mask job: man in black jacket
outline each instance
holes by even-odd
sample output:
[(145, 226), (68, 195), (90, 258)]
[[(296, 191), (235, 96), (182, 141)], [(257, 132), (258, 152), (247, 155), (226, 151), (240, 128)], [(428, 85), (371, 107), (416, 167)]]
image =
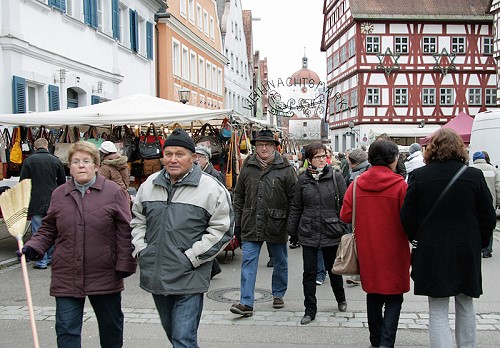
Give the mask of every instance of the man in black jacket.
[[(36, 234), (41, 224), (43, 218), (47, 213), (51, 198), (52, 193), (56, 187), (63, 184), (66, 180), (64, 168), (60, 160), (48, 152), (48, 143), (46, 139), (41, 138), (34, 141), (35, 153), (29, 156), (24, 162), (22, 166), (20, 180), (27, 179), (32, 179), (31, 201), (28, 210), (28, 214), (31, 218), (32, 235)], [(46, 269), (51, 261), (51, 256), (53, 248), (51, 248), (42, 259), (37, 261), (34, 266), (35, 269)]]

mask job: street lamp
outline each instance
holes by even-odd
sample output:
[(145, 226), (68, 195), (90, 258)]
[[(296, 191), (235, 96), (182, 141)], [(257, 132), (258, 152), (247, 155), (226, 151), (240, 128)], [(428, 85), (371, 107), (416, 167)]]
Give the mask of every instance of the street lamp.
[(178, 91), (179, 101), (184, 104), (185, 104), (189, 101), (190, 97), (190, 90), (184, 87)]
[(348, 127), (351, 129), (345, 133), (347, 136), (351, 136), (357, 134), (355, 135), (359, 135), (357, 131), (353, 129), (355, 125), (353, 121), (351, 121), (348, 123)]

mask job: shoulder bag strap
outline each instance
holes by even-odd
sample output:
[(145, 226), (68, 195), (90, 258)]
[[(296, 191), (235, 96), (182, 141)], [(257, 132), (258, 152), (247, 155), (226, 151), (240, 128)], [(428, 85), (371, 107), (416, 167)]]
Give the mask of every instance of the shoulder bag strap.
[(335, 174), (335, 169), (332, 167), (331, 166), (332, 172), (332, 176), (333, 184), (335, 192), (335, 201), (337, 208), (337, 214), (339, 217), (340, 213), (340, 202), (339, 191)]
[(418, 243), (418, 236), (423, 227), (426, 223), (437, 207), (443, 198), (453, 185), (467, 168), (469, 168), (465, 165), (463, 165), (456, 173), (438, 197), (429, 211), (423, 220), (421, 225), (420, 225), (414, 240), (411, 242), (414, 248), (416, 248)]

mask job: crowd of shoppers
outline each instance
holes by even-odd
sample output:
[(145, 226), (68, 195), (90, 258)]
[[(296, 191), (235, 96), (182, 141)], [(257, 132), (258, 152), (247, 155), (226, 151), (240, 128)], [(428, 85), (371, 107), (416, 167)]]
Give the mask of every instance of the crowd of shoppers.
[[(473, 162), (466, 168), (468, 156), (464, 143), (452, 129), (442, 129), (434, 133), (426, 150), (416, 143), (411, 145), (406, 159), (399, 153), (398, 146), (386, 135), (379, 136), (368, 148), (351, 149), (337, 155), (320, 142), (308, 144), (302, 151), (304, 165), (297, 170), (279, 150), (280, 143), (269, 129), (260, 130), (251, 141), (256, 151), (242, 163), (232, 197), (224, 185), (225, 176), (212, 166), (210, 148), (198, 146), (184, 130), (176, 129), (164, 142), (162, 163), (164, 167), (141, 184), (131, 209), (127, 191), (130, 173), (124, 157), (120, 155), (112, 142), (106, 141), (98, 148), (84, 140), (73, 144), (68, 152), (71, 180), (65, 181), (61, 163), (47, 152), (47, 144), (35, 141), (36, 153), (26, 160), (21, 179), (31, 178), (34, 182), (29, 213), (34, 224), (33, 237), (20, 252), (37, 262), (36, 269), (53, 262), (50, 294), (56, 298), (56, 330), (58, 347), (80, 347), (84, 300), (88, 297), (97, 315), (101, 347), (121, 347), (123, 343), (123, 315), (120, 304), (124, 278), (134, 273), (138, 263), (141, 271), (140, 287), (151, 293), (165, 332), (173, 347), (196, 347), (204, 296), (217, 267), (216, 257), (235, 234), (242, 247), (240, 300), (229, 308), (232, 313), (245, 317), (253, 315), (260, 250), (265, 241), (270, 254), (272, 307), (278, 310), (285, 307), (285, 297), (288, 286), (288, 238), (292, 249), (301, 249), (304, 313), (299, 324), (306, 325), (315, 320), (317, 313), (316, 286), (321, 285), (327, 275), (339, 311), (347, 311), (347, 298), (342, 276), (331, 272), (341, 238), (356, 209), (356, 239), (360, 275), (346, 279), (346, 284), (359, 285), (365, 290), (370, 344), (374, 347), (394, 347), (404, 293), (410, 291), (410, 275), (415, 285), (415, 294), (429, 297), (429, 341), (431, 347), (449, 347), (453, 345), (448, 316), (449, 297), (455, 298), (455, 336), (458, 347), (476, 346), (476, 333), (473, 300), (481, 295), (481, 253), (485, 259), (492, 256), (492, 232), (496, 223), (495, 209), (500, 201), (500, 175), (487, 161), (487, 153), (473, 153)], [(52, 261), (45, 259), (45, 252), (55, 245)]]

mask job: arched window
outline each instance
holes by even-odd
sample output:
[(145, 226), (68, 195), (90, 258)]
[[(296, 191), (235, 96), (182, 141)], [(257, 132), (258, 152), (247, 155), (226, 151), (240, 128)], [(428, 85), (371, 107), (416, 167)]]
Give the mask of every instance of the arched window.
[(69, 109), (78, 107), (78, 94), (74, 89), (70, 88), (68, 88), (67, 91), (67, 108)]

